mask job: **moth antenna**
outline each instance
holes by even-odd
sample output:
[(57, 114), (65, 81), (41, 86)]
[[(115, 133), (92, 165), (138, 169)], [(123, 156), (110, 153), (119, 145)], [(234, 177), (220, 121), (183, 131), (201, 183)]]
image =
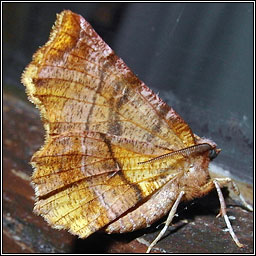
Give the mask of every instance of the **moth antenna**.
[(215, 150), (217, 154), (220, 152), (216, 150), (208, 143), (201, 143), (203, 144), (199, 144), (195, 145), (185, 148), (175, 151), (165, 154), (161, 155), (151, 159), (141, 162), (137, 163), (140, 164), (150, 163), (161, 159), (173, 157), (180, 155), (182, 155), (186, 157), (188, 157), (193, 154), (196, 154), (203, 153), (210, 150)]

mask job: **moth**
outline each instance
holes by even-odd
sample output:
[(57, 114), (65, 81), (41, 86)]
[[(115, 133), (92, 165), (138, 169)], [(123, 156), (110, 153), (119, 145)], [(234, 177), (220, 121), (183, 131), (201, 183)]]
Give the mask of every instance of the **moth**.
[(48, 42), (35, 53), (31, 62), (22, 74), (22, 82), (25, 86), (28, 98), (39, 108), (46, 133), (45, 144), (32, 156), (31, 163), (34, 168), (32, 179), (36, 197), (34, 212), (44, 218), (53, 228), (65, 229), (83, 239), (100, 229), (108, 233), (118, 233), (129, 232), (149, 226), (160, 218), (169, 213), (166, 223), (159, 235), (148, 248), (148, 253), (162, 236), (173, 218), (180, 202), (194, 199), (205, 195), (216, 187), (218, 193), (221, 207), (220, 214), (224, 217), (231, 235), (237, 245), (242, 246), (234, 233), (227, 216), (225, 204), (220, 188), (230, 183), (247, 209), (252, 210), (251, 206), (245, 202), (237, 187), (230, 178), (210, 178), (208, 167), (210, 160), (218, 155), (220, 151), (213, 141), (195, 135), (184, 120), (141, 81), (134, 74), (126, 65), (100, 37), (83, 17), (68, 10), (66, 10), (57, 15), (57, 20), (52, 30)]

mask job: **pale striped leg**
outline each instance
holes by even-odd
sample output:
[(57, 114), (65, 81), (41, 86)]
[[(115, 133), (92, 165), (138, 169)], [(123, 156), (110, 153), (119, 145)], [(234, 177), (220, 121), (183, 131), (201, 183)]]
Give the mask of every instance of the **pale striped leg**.
[(234, 232), (228, 217), (226, 211), (226, 206), (222, 192), (220, 188), (220, 186), (217, 180), (215, 179), (214, 178), (213, 182), (215, 186), (219, 197), (220, 205), (221, 209), (220, 210), (220, 214), (216, 216), (222, 215), (223, 216), (227, 226), (230, 234), (232, 237), (234, 241), (237, 245), (239, 247), (243, 247), (243, 244), (240, 243), (237, 237)]
[(166, 221), (165, 224), (164, 228), (163, 228), (155, 239), (150, 245), (148, 248), (146, 253), (149, 253), (155, 244), (162, 238), (168, 227), (171, 223), (174, 216), (177, 210), (177, 208), (180, 202), (182, 197), (185, 193), (184, 191), (181, 191), (178, 197), (173, 205)]
[(216, 178), (213, 180), (217, 180), (221, 187), (224, 186), (229, 183), (230, 185), (231, 183), (231, 188), (233, 191), (239, 198), (241, 202), (247, 210), (252, 211), (253, 211), (253, 209), (251, 205), (246, 202), (244, 198), (240, 192), (238, 187), (234, 181), (230, 178)]

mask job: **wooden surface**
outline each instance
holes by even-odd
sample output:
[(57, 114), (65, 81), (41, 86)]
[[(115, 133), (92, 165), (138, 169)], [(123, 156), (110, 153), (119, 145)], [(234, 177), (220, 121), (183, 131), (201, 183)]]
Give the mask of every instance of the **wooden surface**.
[[(44, 133), (38, 112), (32, 105), (9, 94), (4, 94), (3, 103), (3, 218), (3, 253), (10, 253), (126, 253), (133, 252), (142, 253), (146, 251), (147, 244), (154, 239), (159, 231), (155, 228), (159, 223), (148, 229), (121, 235), (109, 235), (99, 232), (94, 234), (87, 239), (81, 240), (65, 231), (54, 230), (39, 216), (33, 215), (34, 191), (30, 184), (30, 177), (32, 170), (29, 161), (32, 155), (43, 143)], [(188, 204), (186, 209), (184, 205), (179, 208), (179, 217), (175, 219), (174, 226), (170, 227), (165, 237), (157, 244), (155, 252), (184, 253), (253, 253), (253, 214), (244, 210), (233, 201), (227, 197), (228, 215), (233, 216), (232, 225), (238, 237), (245, 247), (241, 248), (236, 247), (228, 232), (225, 232), (225, 224), (222, 218), (215, 218), (219, 210), (219, 204), (215, 191), (204, 198)]]

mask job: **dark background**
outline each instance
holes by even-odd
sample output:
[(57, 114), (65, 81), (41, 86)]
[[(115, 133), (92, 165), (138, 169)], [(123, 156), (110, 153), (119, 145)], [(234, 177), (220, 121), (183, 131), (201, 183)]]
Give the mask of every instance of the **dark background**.
[(56, 18), (56, 14), (65, 9), (69, 9), (82, 15), (89, 21), (97, 32), (126, 63), (133, 71), (143, 81), (180, 114), (188, 123), (197, 135), (212, 138), (222, 149), (222, 153), (213, 161), (238, 178), (252, 184), (253, 178), (253, 30), (253, 3), (247, 3), (3, 3), (3, 77), (4, 91), (25, 99), (24, 87), (20, 82), (20, 77), (24, 68), (31, 60), (32, 54), (47, 41), (50, 30)]

